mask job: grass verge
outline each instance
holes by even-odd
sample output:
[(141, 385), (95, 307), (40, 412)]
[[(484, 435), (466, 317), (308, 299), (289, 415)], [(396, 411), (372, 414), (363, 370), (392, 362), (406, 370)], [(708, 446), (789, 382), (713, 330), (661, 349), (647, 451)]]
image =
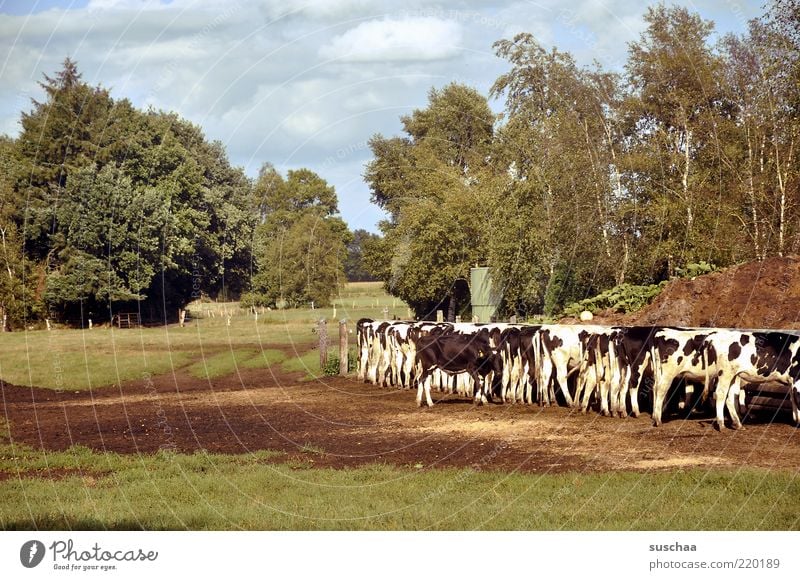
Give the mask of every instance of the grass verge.
[(523, 530), (798, 530), (795, 500), (800, 494), (800, 482), (792, 472), (751, 469), (735, 471), (686, 470), (668, 473), (544, 474), (512, 474), (461, 469), (429, 470), (378, 465), (342, 470), (312, 468), (301, 461), (284, 462), (281, 455), (266, 451), (245, 455), (184, 454), (126, 455), (95, 452), (78, 447), (61, 452), (43, 452), (4, 443), (0, 450), (0, 529), (14, 529), (367, 530), (461, 530), (482, 529)]

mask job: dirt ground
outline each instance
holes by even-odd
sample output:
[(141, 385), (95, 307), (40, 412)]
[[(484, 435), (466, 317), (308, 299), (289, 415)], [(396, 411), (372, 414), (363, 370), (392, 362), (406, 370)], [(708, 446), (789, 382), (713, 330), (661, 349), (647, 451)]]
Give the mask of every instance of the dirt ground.
[(764, 417), (747, 423), (745, 431), (713, 431), (709, 417), (696, 415), (685, 418), (674, 416), (660, 428), (652, 428), (648, 414), (636, 419), (605, 418), (594, 413), (584, 415), (566, 408), (492, 404), (476, 408), (469, 400), (441, 394), (435, 395), (436, 405), (432, 409), (417, 410), (414, 391), (385, 389), (344, 378), (304, 382), (298, 374), (272, 374), (268, 368), (209, 382), (180, 373), (87, 392), (60, 392), (2, 384), (2, 413), (9, 422), (12, 441), (58, 451), (75, 444), (122, 453), (150, 453), (166, 447), (182, 452), (206, 451), (237, 454), (266, 449), (287, 452), (286, 459), (302, 461), (305, 465), (337, 468), (380, 463), (420, 468), (469, 466), (475, 469), (532, 472), (599, 472), (622, 469), (643, 471), (695, 467), (735, 468), (752, 466), (795, 469), (800, 463), (800, 432), (790, 424), (790, 417)]

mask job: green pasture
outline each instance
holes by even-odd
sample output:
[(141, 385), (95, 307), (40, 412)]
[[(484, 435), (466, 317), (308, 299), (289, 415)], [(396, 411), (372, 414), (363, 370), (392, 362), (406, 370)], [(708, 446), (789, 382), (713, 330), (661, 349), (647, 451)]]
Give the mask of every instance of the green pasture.
[(423, 466), (396, 467), (380, 464), (341, 470), (313, 468), (313, 461), (320, 451), (312, 447), (299, 449), (301, 459), (288, 461), (281, 453), (260, 452), (244, 455), (181, 454), (127, 455), (94, 452), (77, 446), (63, 452), (42, 452), (7, 443), (0, 446), (0, 530), (24, 529), (329, 530), (738, 530), (795, 530), (799, 527), (795, 501), (800, 494), (800, 482), (792, 472), (751, 469), (736, 471), (677, 470), (673, 472), (588, 474), (512, 474), (464, 469), (427, 469)]
[(380, 283), (354, 283), (346, 286), (336, 298), (337, 310), (335, 319), (332, 308), (272, 310), (260, 309), (256, 313), (240, 308), (238, 303), (196, 302), (187, 307), (191, 316), (184, 327), (174, 324), (166, 326), (126, 329), (98, 325), (91, 329), (55, 328), (51, 330), (32, 330), (0, 334), (0, 378), (10, 384), (69, 390), (82, 390), (107, 386), (141, 378), (144, 374), (157, 375), (185, 368), (194, 377), (211, 379), (233, 374), (240, 368), (263, 368), (279, 363), (287, 370), (302, 371), (311, 377), (319, 372), (318, 355), (312, 350), (319, 337), (313, 331), (321, 318), (327, 320), (329, 336), (334, 337), (338, 334), (338, 321), (345, 318), (352, 327), (360, 317), (383, 317), (383, 308), (388, 307), (389, 316), (406, 317), (406, 305), (385, 293)]

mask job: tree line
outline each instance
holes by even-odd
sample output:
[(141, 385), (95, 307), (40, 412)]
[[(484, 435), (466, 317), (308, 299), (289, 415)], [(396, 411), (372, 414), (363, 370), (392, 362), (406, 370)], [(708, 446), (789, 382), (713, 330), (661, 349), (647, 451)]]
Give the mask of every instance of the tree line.
[(351, 233), (338, 215), (335, 189), (307, 168), (289, 172), (285, 179), (267, 162), (254, 180), (229, 163), (222, 144), (207, 141), (200, 128), (170, 112), (137, 109), (126, 99), (113, 99), (106, 89), (85, 84), (75, 62), (67, 57), (60, 71), (40, 82), (45, 97), (21, 115), (19, 137), (0, 137), (0, 314), (4, 328), (18, 328), (45, 318), (77, 325), (108, 320), (118, 311), (139, 311), (145, 320), (169, 321), (191, 300), (244, 298), (247, 303), (279, 307), (328, 302), (348, 273), (361, 277), (360, 242), (371, 236), (366, 232)]
[[(693, 263), (708, 262), (718, 267), (797, 252), (800, 247), (800, 205), (797, 155), (800, 95), (800, 15), (797, 0), (774, 0), (762, 17), (750, 22), (745, 35), (728, 34), (712, 43), (714, 24), (681, 7), (654, 6), (645, 14), (646, 30), (630, 45), (623, 72), (578, 66), (571, 54), (556, 49), (546, 50), (528, 33), (494, 43), (495, 53), (511, 65), (486, 95), (457, 82), (429, 92), (428, 106), (401, 118), (404, 134), (390, 138), (377, 134), (369, 142), (374, 157), (364, 171), (374, 202), (389, 214), (380, 226), (384, 238), (372, 244), (364, 259), (390, 292), (407, 301), (421, 317), (443, 307), (451, 318), (468, 306), (470, 266), (491, 265), (495, 282), (503, 289), (505, 312), (556, 314), (566, 305), (622, 283), (654, 284)], [(494, 115), (488, 99), (502, 100), (502, 114)]]

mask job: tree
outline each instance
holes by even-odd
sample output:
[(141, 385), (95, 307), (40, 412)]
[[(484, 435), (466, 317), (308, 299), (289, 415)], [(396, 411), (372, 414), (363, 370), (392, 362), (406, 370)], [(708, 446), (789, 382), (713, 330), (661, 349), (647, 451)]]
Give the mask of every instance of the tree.
[(489, 241), (490, 262), (494, 268), (493, 277), (503, 288), (507, 303), (514, 309), (556, 311), (562, 305), (616, 280), (624, 280), (628, 266), (630, 235), (624, 225), (624, 196), (619, 181), (621, 135), (615, 113), (620, 97), (619, 79), (603, 71), (578, 68), (571, 55), (555, 50), (545, 51), (530, 34), (519, 34), (512, 39), (495, 42), (496, 53), (511, 62), (511, 71), (500, 76), (492, 87), (491, 96), (505, 98), (506, 120), (497, 133), (495, 144), (496, 164), (509, 177), (504, 186), (504, 202), (498, 211)]
[(352, 240), (347, 246), (347, 257), (344, 265), (344, 269), (347, 280), (351, 282), (358, 281), (373, 281), (377, 278), (369, 271), (364, 259), (365, 252), (369, 250), (369, 246), (379, 240), (380, 236), (362, 229), (356, 229), (353, 233)]
[(485, 262), (484, 244), (489, 220), (494, 210), (495, 198), (489, 194), (495, 177), (489, 161), (495, 118), (485, 98), (472, 88), (452, 83), (440, 90), (431, 89), (428, 106), (401, 118), (406, 136), (387, 138), (376, 134), (369, 142), (375, 159), (366, 165), (365, 178), (371, 189), (373, 201), (390, 214), (391, 219), (380, 224), (384, 237), (383, 243), (373, 245), (369, 263), (386, 265), (373, 273), (383, 279), (387, 290), (406, 301), (421, 317), (433, 316), (434, 311), (444, 306), (451, 321), (468, 295), (469, 268), (477, 262)]
[(629, 168), (624, 180), (626, 188), (646, 207), (647, 221), (640, 223), (640, 237), (652, 251), (643, 257), (650, 264), (666, 260), (668, 273), (675, 265), (705, 260), (717, 263), (729, 263), (732, 258), (728, 242), (738, 226), (730, 219), (733, 209), (724, 188), (721, 126), (731, 115), (730, 104), (725, 91), (722, 59), (707, 44), (714, 25), (683, 8), (659, 6), (649, 9), (645, 17), (648, 26), (638, 41), (630, 44), (627, 73), (633, 92), (625, 103), (629, 149)]
[(67, 58), (61, 71), (41, 84), (47, 98), (42, 102), (34, 101), (31, 112), (23, 114), (21, 135), (14, 145), (19, 168), (13, 185), (11, 218), (22, 238), (24, 256), (35, 264), (41, 279), (36, 291), (45, 297), (53, 316), (75, 321), (87, 318), (87, 312), (100, 319), (120, 309), (141, 309), (146, 318), (170, 319), (183, 306), (202, 292), (214, 296), (239, 294), (248, 280), (252, 231), (255, 219), (250, 207), (251, 185), (241, 169), (231, 167), (220, 143), (208, 143), (199, 128), (171, 113), (136, 111), (127, 100), (114, 101), (105, 89), (84, 84), (74, 62)]
[(337, 215), (337, 201), (334, 188), (315, 173), (307, 169), (290, 170), (285, 180), (269, 165), (264, 165), (254, 187), (262, 223), (257, 226), (253, 243), (257, 272), (253, 277), (252, 290), (245, 298), (247, 304), (284, 307), (295, 307), (313, 302), (317, 306), (328, 305), (333, 294), (345, 283), (344, 262), (347, 253), (346, 246), (352, 239), (345, 223)]

